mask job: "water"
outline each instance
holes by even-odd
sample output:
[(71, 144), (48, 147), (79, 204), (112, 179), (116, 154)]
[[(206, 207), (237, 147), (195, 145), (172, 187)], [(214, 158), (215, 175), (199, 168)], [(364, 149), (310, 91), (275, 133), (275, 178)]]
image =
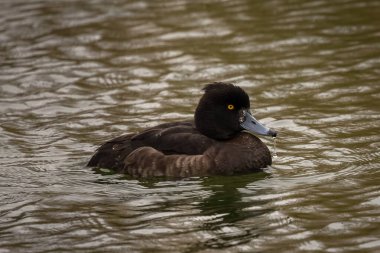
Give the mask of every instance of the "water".
[(277, 157), (276, 142), (276, 137), (272, 137), (273, 141), (273, 147), (272, 156), (273, 158), (277, 158), (278, 156)]
[[(379, 1), (135, 1), (92, 1), (2, 0), (0, 7), (0, 252), (311, 252), (380, 252), (380, 138), (379, 134), (380, 116), (380, 33), (378, 20), (380, 7)], [(220, 80), (234, 82), (245, 88), (250, 95), (254, 115), (268, 126), (278, 131), (274, 164), (262, 173), (229, 177), (190, 178), (176, 181), (134, 180), (104, 171), (94, 171), (83, 166), (99, 144), (110, 138), (157, 124), (191, 117), (205, 83)], [(263, 139), (272, 150), (272, 139)]]

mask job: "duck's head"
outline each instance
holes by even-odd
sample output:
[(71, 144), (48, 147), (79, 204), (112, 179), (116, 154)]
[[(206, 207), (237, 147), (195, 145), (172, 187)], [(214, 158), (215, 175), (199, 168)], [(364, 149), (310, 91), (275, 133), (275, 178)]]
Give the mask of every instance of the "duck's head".
[(195, 124), (197, 129), (203, 134), (214, 139), (230, 139), (238, 133), (244, 130), (256, 134), (276, 137), (277, 133), (263, 125), (253, 117), (250, 111), (250, 104), (249, 97), (245, 91), (241, 88), (232, 84), (219, 82), (217, 82), (206, 85), (204, 89), (205, 93), (201, 98), (195, 112)]

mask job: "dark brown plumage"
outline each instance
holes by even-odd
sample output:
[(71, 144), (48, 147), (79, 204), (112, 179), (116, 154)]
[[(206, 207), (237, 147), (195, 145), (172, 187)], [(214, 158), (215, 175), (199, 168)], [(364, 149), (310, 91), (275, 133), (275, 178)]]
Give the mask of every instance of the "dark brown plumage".
[(143, 131), (137, 134), (127, 134), (108, 141), (101, 146), (89, 161), (88, 166), (95, 167), (109, 168), (121, 173), (126, 173), (134, 177), (181, 177), (215, 175), (229, 175), (257, 171), (271, 164), (272, 160), (269, 150), (261, 140), (255, 136), (241, 130), (255, 131), (260, 134), (276, 136), (275, 132), (264, 127), (251, 116), (249, 111), (250, 105), (248, 96), (240, 87), (224, 83), (213, 83), (205, 86), (205, 93), (199, 103), (195, 113), (194, 121), (189, 121), (166, 123)]

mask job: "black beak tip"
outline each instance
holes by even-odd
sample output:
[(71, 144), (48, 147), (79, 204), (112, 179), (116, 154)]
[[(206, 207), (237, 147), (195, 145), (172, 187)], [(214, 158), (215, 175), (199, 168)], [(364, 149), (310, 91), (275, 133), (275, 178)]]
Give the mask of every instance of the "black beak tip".
[(277, 132), (271, 129), (270, 129), (268, 133), (268, 135), (272, 136), (273, 137), (277, 137)]

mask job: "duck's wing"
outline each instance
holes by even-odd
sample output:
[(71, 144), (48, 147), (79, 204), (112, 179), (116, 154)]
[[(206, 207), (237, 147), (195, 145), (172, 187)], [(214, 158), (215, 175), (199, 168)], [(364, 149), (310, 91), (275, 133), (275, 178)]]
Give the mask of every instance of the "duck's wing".
[(106, 142), (99, 147), (91, 158), (87, 165), (89, 167), (107, 168), (116, 170), (124, 166), (123, 161), (127, 155), (131, 153), (134, 149), (130, 140), (135, 134), (127, 134), (113, 139)]
[(216, 141), (211, 139), (200, 133), (195, 129), (193, 125), (189, 124), (182, 124), (178, 123), (180, 124), (170, 126), (165, 128), (155, 128), (147, 130), (143, 132), (132, 137), (131, 140), (135, 148), (146, 146), (151, 147), (167, 155), (172, 154), (194, 155), (201, 154), (211, 145)]
[(87, 166), (94, 167), (100, 167), (114, 169), (118, 171), (124, 167), (124, 162), (130, 153), (139, 148), (144, 147), (150, 147), (166, 155), (170, 154), (193, 155), (201, 154), (211, 145), (215, 142), (215, 141), (201, 134), (194, 128), (193, 123), (189, 121), (179, 122), (161, 124), (137, 134), (130, 134), (121, 136), (108, 141), (99, 147), (97, 151), (90, 160)]

